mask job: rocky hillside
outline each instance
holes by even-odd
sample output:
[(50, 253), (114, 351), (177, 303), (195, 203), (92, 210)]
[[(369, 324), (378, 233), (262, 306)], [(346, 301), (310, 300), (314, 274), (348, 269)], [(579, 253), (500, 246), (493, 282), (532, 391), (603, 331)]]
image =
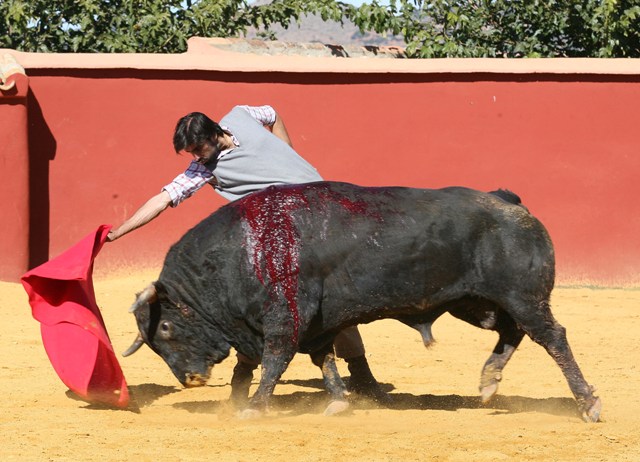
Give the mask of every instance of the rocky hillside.
[[(310, 15), (312, 16), (303, 16), (299, 22), (293, 21), (290, 26), (286, 29), (280, 26), (275, 26), (271, 29), (276, 35), (277, 40), (288, 42), (301, 42), (343, 45), (378, 46), (405, 46), (404, 42), (401, 37), (393, 36), (384, 36), (373, 33), (361, 34), (356, 26), (351, 22), (346, 20), (344, 24), (332, 21), (324, 22), (320, 16)], [(248, 38), (255, 38), (257, 32), (253, 30), (248, 34)], [(255, 3), (268, 3), (268, 0), (260, 0)]]

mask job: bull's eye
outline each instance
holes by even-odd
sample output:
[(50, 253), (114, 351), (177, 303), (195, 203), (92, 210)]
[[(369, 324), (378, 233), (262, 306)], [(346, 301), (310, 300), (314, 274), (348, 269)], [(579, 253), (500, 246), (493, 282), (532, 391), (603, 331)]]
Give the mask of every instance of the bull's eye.
[(171, 322), (167, 321), (162, 321), (159, 326), (158, 332), (160, 336), (164, 339), (168, 339), (171, 337), (172, 331), (172, 326)]

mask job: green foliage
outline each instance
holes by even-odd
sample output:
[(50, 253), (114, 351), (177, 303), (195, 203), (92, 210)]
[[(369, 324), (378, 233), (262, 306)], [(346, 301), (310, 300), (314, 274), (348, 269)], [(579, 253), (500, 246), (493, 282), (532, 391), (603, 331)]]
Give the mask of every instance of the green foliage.
[(317, 12), (327, 19), (340, 20), (343, 16), (343, 7), (333, 1), (289, 1), (277, 0), (267, 5), (250, 5), (246, 0), (74, 0), (12, 0), (0, 2), (0, 47), (36, 52), (182, 52), (186, 50), (186, 41), (191, 36), (214, 37), (232, 37), (242, 35), (251, 27), (268, 29), (272, 24), (280, 24), (286, 27), (306, 12)]
[(467, 0), (463, 1), (439, 0), (428, 2), (417, 0), (390, 0), (390, 6), (381, 6), (374, 1), (371, 5), (363, 5), (350, 18), (363, 31), (374, 30), (379, 33), (401, 34), (405, 39), (408, 54), (413, 57), (611, 57), (640, 57), (640, 0)]
[(406, 39), (408, 55), (415, 57), (640, 57), (640, 0), (438, 0), (427, 2), (420, 0), (390, 0), (385, 6), (374, 0), (357, 8), (343, 3), (329, 0), (276, 0), (267, 4), (255, 4), (244, 0), (0, 0), (0, 46), (25, 51), (54, 52), (184, 52), (188, 37), (235, 37), (244, 35), (251, 28), (259, 29), (262, 37), (275, 38), (269, 27), (276, 24), (286, 27), (306, 14), (317, 14), (325, 20), (342, 21), (349, 18), (364, 32), (373, 31), (384, 34), (401, 35)]

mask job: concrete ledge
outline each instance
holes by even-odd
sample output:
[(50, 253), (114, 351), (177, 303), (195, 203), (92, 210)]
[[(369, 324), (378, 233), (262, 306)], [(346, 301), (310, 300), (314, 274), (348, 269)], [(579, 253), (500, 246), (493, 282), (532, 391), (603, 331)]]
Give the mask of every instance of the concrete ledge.
[(463, 58), (423, 59), (379, 59), (381, 55), (402, 58), (403, 50), (392, 47), (376, 50), (360, 48), (359, 54), (349, 48), (336, 45), (306, 44), (289, 45), (277, 42), (260, 42), (255, 40), (193, 37), (188, 41), (188, 52), (180, 54), (96, 54), (28, 53), (0, 48), (0, 54), (10, 52), (26, 70), (45, 69), (124, 69), (199, 70), (206, 71), (268, 73), (347, 73), (370, 74), (374, 73), (395, 74), (470, 74), (474, 73), (493, 74), (558, 74), (621, 75), (640, 76), (640, 59), (550, 58), (537, 59)]
[(13, 55), (9, 53), (0, 54), (0, 98), (5, 100), (9, 99), (26, 97), (28, 86), (28, 79), (26, 76), (25, 69), (18, 63)]

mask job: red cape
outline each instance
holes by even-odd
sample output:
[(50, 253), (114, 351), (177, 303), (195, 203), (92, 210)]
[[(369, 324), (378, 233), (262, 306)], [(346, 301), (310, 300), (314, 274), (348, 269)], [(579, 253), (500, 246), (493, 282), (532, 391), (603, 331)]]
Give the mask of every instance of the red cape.
[(101, 225), (97, 230), (57, 257), (31, 270), (22, 276), (21, 281), (28, 295), (33, 317), (40, 322), (43, 344), (52, 365), (63, 383), (81, 397), (89, 401), (123, 408), (129, 406), (129, 393), (123, 373), (117, 360), (95, 298), (92, 278), (93, 262), (105, 241), (111, 225)]

